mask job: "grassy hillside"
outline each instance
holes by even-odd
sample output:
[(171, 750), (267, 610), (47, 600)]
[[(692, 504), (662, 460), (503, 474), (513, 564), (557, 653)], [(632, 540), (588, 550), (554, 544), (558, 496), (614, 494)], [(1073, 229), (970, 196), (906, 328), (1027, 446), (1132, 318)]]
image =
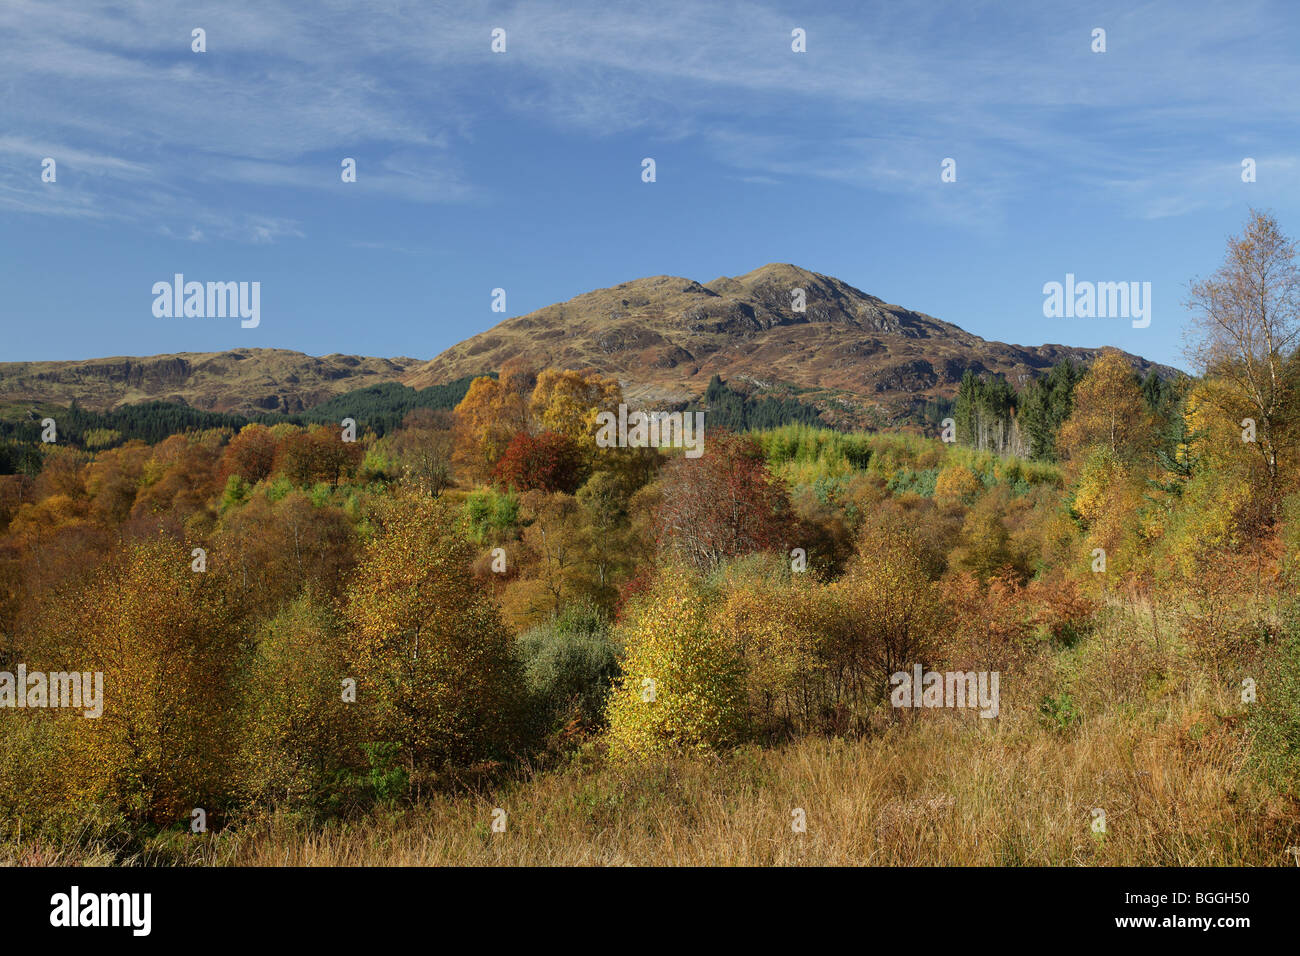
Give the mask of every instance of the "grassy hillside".
[(11, 403), (68, 406), (74, 403), (91, 410), (109, 410), (122, 405), (155, 401), (188, 405), (200, 410), (248, 416), (272, 412), (297, 414), (342, 393), (373, 384), (396, 381), (422, 363), (406, 357), (389, 359), (337, 354), (318, 357), (288, 350), (247, 348), (222, 352), (165, 354), (145, 357), (116, 357), (71, 361), (0, 362), (0, 407)]

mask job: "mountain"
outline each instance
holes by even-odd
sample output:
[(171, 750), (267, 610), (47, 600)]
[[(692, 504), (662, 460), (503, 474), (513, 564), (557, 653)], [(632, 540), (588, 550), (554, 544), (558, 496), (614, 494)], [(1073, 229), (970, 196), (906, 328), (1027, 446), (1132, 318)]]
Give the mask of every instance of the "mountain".
[[(733, 388), (756, 398), (793, 399), (816, 408), (827, 422), (851, 424), (887, 424), (915, 418), (926, 403), (954, 397), (963, 372), (1001, 373), (1017, 387), (1067, 357), (1088, 363), (1100, 350), (1053, 345), (1023, 346), (987, 341), (950, 323), (882, 301), (834, 278), (786, 264), (771, 264), (735, 278), (723, 277), (704, 284), (686, 278), (656, 275), (588, 293), (503, 322), (444, 351), (431, 361), (334, 354), (321, 357), (276, 348), (67, 361), (0, 363), (0, 406), (22, 403), (78, 404), (96, 411), (151, 400), (183, 403), (202, 410), (250, 415), (271, 411), (295, 414), (355, 390), (396, 382), (419, 390), (498, 370), (507, 359), (524, 358), (536, 367), (592, 368), (620, 379), (630, 403), (669, 404), (698, 400), (716, 373)], [(1172, 376), (1176, 370), (1129, 355), (1134, 370)], [(805, 312), (794, 310), (792, 291), (804, 290)]]
[[(1101, 350), (1057, 345), (1023, 346), (987, 341), (939, 319), (890, 304), (837, 279), (787, 264), (769, 264), (737, 278), (721, 277), (705, 284), (683, 277), (655, 276), (601, 289), (505, 321), (450, 348), (402, 379), (416, 389), (499, 368), (506, 360), (520, 356), (538, 367), (592, 368), (618, 376), (631, 400), (677, 402), (698, 396), (714, 374), (761, 392), (784, 393), (829, 409), (857, 408), (889, 421), (910, 415), (928, 401), (954, 397), (963, 372), (1002, 373), (1017, 388), (1066, 357), (1087, 363)], [(1161, 375), (1176, 375), (1176, 370), (1130, 355), (1134, 369), (1144, 374), (1154, 366)], [(794, 311), (794, 289), (804, 290), (805, 312)]]
[(315, 357), (289, 350), (249, 348), (218, 352), (165, 354), (148, 357), (118, 357), (73, 361), (0, 363), (0, 404), (37, 402), (67, 405), (74, 399), (86, 409), (106, 410), (125, 404), (156, 400), (181, 403), (203, 410), (247, 415), (278, 411), (293, 414), (355, 389), (396, 380), (417, 369), (423, 361), (404, 357), (389, 359), (337, 354)]

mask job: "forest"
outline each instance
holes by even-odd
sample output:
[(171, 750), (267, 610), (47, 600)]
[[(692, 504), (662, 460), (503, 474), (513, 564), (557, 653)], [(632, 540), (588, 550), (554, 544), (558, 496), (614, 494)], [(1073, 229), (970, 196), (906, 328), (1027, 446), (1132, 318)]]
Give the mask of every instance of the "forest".
[[(0, 476), (0, 672), (103, 674), (103, 715), (52, 706), (14, 706), (26, 688), (0, 678), (0, 861), (46, 864), (622, 863), (1104, 865), (1289, 865), (1300, 836), (1300, 273), (1294, 244), (1268, 213), (1253, 212), (1216, 273), (1190, 285), (1189, 377), (1138, 376), (1114, 348), (1086, 366), (1063, 363), (1021, 389), (968, 373), (951, 411), (952, 441), (938, 425), (867, 432), (830, 430), (796, 400), (750, 399), (715, 378), (705, 397), (705, 454), (692, 460), (677, 449), (599, 447), (595, 416), (625, 402), (619, 382), (590, 369), (531, 368), (520, 362), (427, 396), (396, 386), (342, 396), (303, 420), (251, 421), (144, 408), (108, 414), (69, 410), (58, 441), (36, 442), (28, 424), (7, 427), (9, 472)], [(999, 675), (998, 713), (891, 703), (891, 676), (915, 669)]]

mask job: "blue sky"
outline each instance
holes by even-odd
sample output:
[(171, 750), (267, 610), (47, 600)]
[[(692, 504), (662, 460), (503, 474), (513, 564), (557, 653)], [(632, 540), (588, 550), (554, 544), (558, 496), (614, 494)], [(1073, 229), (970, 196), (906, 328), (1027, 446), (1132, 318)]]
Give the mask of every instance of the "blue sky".
[[(948, 320), (986, 338), (1022, 343), (1112, 344), (1180, 367), (1187, 281), (1214, 270), (1252, 205), (1273, 210), (1290, 235), (1300, 234), (1300, 10), (1294, 3), (875, 3), (853, 4), (559, 2), (500, 4), (373, 2), (92, 3), (3, 0), (0, 20), (0, 360), (66, 359), (253, 346), (426, 358), (496, 322), (490, 291), (506, 288), (508, 316), (643, 275), (674, 274), (707, 281), (777, 260), (836, 276), (880, 298)], [(1143, 330), (1122, 319), (1044, 319), (1042, 286), (1070, 272), (1082, 280), (1152, 282), (1153, 319)], [(197, 281), (260, 281), (262, 323), (252, 330), (231, 319), (154, 318), (152, 284), (180, 272)], [(357, 183), (340, 182), (341, 158), (357, 159)], [(656, 159), (657, 182), (641, 182), (642, 158)], [(493, 28), (506, 29), (506, 53), (490, 52)], [(944, 158), (957, 160), (957, 182), (940, 182)], [(57, 160), (57, 182), (41, 182), (43, 158)], [(1241, 182), (1242, 158), (1256, 160), (1257, 182)], [(206, 30), (207, 53), (191, 52), (193, 28)], [(806, 30), (807, 53), (791, 52), (793, 28)], [(1106, 53), (1091, 52), (1093, 28), (1106, 29)]]

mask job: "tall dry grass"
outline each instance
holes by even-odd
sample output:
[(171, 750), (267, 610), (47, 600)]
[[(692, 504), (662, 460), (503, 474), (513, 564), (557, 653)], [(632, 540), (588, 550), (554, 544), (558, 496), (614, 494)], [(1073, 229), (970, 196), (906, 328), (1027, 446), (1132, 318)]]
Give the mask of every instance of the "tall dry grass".
[[(611, 764), (589, 748), (565, 767), (523, 775), (476, 790), (424, 798), (416, 805), (313, 828), (287, 815), (201, 837), (179, 836), (157, 855), (137, 856), (133, 862), (298, 866), (449, 865), (877, 865), (889, 866), (1292, 865), (1285, 849), (1300, 843), (1300, 801), (1257, 783), (1247, 766), (1249, 743), (1239, 694), (1232, 683), (1209, 678), (1167, 640), (1158, 646), (1136, 615), (1115, 614), (1072, 650), (1044, 653), (1021, 674), (1003, 678), (1002, 713), (997, 720), (939, 711), (915, 712), (869, 739), (806, 738), (776, 748), (744, 747), (719, 757), (624, 765)], [(1043, 714), (1039, 702), (1048, 693), (1069, 695), (1078, 719)], [(11, 862), (40, 862), (43, 850), (20, 841), (0, 851)], [(505, 833), (490, 830), (496, 807), (508, 813)], [(1093, 808), (1105, 810), (1106, 833), (1093, 832)], [(794, 833), (792, 810), (806, 815), (806, 833)], [(102, 862), (102, 854), (87, 846), (83, 862)]]
[[(671, 760), (642, 766), (580, 765), (519, 780), (494, 791), (443, 798), (357, 824), (306, 830), (283, 818), (251, 831), (227, 834), (206, 845), (200, 861), (215, 864), (317, 866), (356, 865), (1109, 865), (1283, 865), (1299, 831), (1295, 808), (1253, 789), (1244, 768), (1244, 737), (1238, 720), (1203, 690), (1196, 689), (1171, 703), (1164, 720), (1113, 712), (1064, 734), (1047, 730), (1025, 714), (999, 725), (949, 717), (919, 720), (867, 741), (808, 739), (775, 749), (746, 748), (712, 760)], [(505, 833), (490, 832), (493, 809), (501, 807), (509, 814)], [(1106, 834), (1093, 833), (1093, 808), (1105, 809)], [(793, 832), (793, 809), (806, 812), (806, 833)]]

